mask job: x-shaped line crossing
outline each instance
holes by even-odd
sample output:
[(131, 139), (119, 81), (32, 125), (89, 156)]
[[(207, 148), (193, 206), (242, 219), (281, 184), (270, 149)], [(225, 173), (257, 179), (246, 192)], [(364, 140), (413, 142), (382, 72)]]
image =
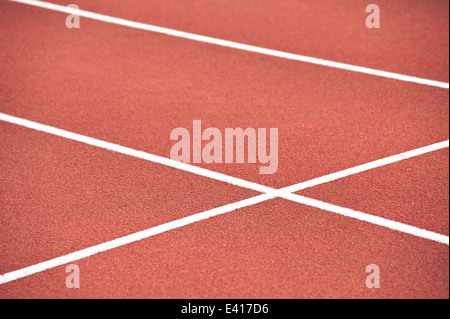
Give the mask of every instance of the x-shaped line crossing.
[(296, 194), (295, 192), (366, 171), (437, 150), (449, 147), (449, 140), (437, 143), (374, 161), (279, 189), (273, 188), (192, 165), (183, 163), (159, 156), (79, 134), (2, 113), (0, 113), (0, 120), (3, 121), (97, 147), (171, 167), (212, 179), (260, 192), (262, 194), (243, 200), (189, 216), (122, 237), (37, 264), (4, 274), (0, 276), (0, 284), (8, 282), (81, 259), (105, 251), (203, 220), (241, 208), (251, 206), (275, 198), (281, 198), (370, 223), (426, 239), (449, 245), (449, 237), (445, 235), (395, 221), (357, 211)]

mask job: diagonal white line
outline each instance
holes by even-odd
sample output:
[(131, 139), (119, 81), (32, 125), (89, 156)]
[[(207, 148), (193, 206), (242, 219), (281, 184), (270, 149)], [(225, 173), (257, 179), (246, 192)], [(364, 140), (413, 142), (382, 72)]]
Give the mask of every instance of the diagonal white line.
[(445, 235), (434, 232), (384, 218), (368, 214), (332, 204), (307, 197), (287, 192), (283, 194), (279, 194), (279, 197), (302, 204), (320, 209), (326, 211), (334, 213), (380, 226), (426, 239), (449, 245), (449, 237)]
[[(151, 237), (156, 235), (201, 221), (239, 209), (253, 205), (278, 197), (279, 192), (274, 192), (263, 194), (244, 200), (240, 201), (186, 217), (141, 231), (100, 244), (96, 245), (65, 255), (0, 275), (0, 285), (9, 282), (22, 278), (53, 268), (72, 262), (86, 258), (90, 256)], [(378, 225), (409, 234), (449, 245), (449, 237), (447, 236), (412, 226), (378, 217), (320, 201), (290, 193), (285, 193), (280, 197), (302, 204), (356, 219)]]
[[(299, 190), (329, 182), (352, 175), (390, 164), (430, 152), (449, 147), (449, 140), (416, 149), (374, 161), (307, 181), (289, 186), (280, 189), (276, 189), (230, 176), (176, 161), (141, 151), (136, 150), (116, 144), (89, 137), (79, 134), (13, 116), (0, 112), (0, 120), (57, 136), (87, 144), (126, 155), (139, 158), (145, 160), (185, 171), (201, 176), (224, 182), (263, 193), (270, 194), (304, 204), (309, 205), (301, 200), (305, 198), (292, 193)], [(322, 209), (323, 205), (310, 205)], [(318, 204), (318, 201), (308, 203)], [(430, 239), (432, 238), (424, 237)]]
[[(0, 120), (51, 134), (125, 154), (161, 164), (180, 169), (211, 178), (218, 177), (220, 181), (231, 180), (231, 184), (256, 190), (255, 184), (258, 189), (264, 189), (263, 194), (244, 200), (226, 205), (151, 228), (107, 242), (27, 267), (0, 275), (0, 284), (5, 283), (56, 267), (61, 265), (81, 259), (121, 246), (197, 222), (241, 208), (246, 207), (278, 197), (302, 204), (381, 226), (426, 239), (449, 245), (449, 237), (447, 236), (405, 224), (361, 212), (291, 193), (288, 191), (290, 187), (275, 189), (257, 184), (234, 178), (221, 174), (216, 175), (211, 171), (203, 169), (198, 171), (187, 167), (192, 165), (185, 164), (178, 166), (164, 158), (95, 139), (49, 126), (0, 113)], [(398, 161), (425, 153), (422, 147), (418, 152), (406, 152), (408, 156), (398, 156), (395, 161)], [(428, 151), (448, 147), (448, 142), (434, 144)], [(382, 166), (380, 165), (367, 165), (364, 170)], [(384, 164), (394, 163), (392, 158)], [(338, 178), (350, 175), (343, 175)], [(359, 172), (364, 171), (359, 168)], [(305, 185), (309, 185), (307, 180)]]
[(186, 217), (157, 226), (103, 243), (93, 246), (62, 256), (11, 272), (0, 275), (0, 285), (12, 281), (53, 268), (103, 252), (141, 240), (147, 238), (194, 223), (238, 209), (256, 204), (275, 197), (277, 195), (269, 194), (262, 194), (251, 198), (226, 205), (203, 212)]
[(315, 186), (369, 170), (390, 164), (430, 152), (449, 147), (449, 140), (437, 143), (402, 153), (377, 160), (364, 164), (306, 181), (279, 189), (266, 186), (202, 168), (145, 152), (133, 149), (116, 144), (50, 126), (10, 115), (0, 112), (0, 121), (2, 121), (32, 129), (86, 144), (156, 163), (185, 171), (201, 176), (224, 182), (263, 193), (278, 192), (281, 194), (288, 192), (295, 192), (307, 188)]
[(391, 164), (410, 158), (421, 155), (441, 149), (449, 147), (449, 140), (448, 140), (430, 145), (409, 151), (402, 153), (377, 160), (350, 168), (333, 173), (283, 188), (283, 190), (289, 192), (293, 193), (304, 189), (326, 183), (356, 174), (373, 169), (379, 167)]
[(123, 26), (167, 35), (191, 40), (255, 53), (270, 56), (307, 63), (361, 73), (381, 77), (431, 86), (447, 89), (449, 89), (449, 83), (427, 79), (385, 71), (359, 66), (317, 58), (275, 50), (240, 43), (186, 32), (128, 20), (82, 10), (72, 8), (38, 0), (11, 0), (9, 1), (25, 4), (68, 14), (72, 14), (95, 20)]
[[(62, 256), (4, 274), (0, 276), (0, 284), (6, 283), (72, 262), (103, 252), (157, 235), (172, 230), (197, 222), (242, 208), (257, 204), (278, 197), (279, 191), (266, 194), (262, 194), (245, 200), (240, 201), (186, 217), (141, 231), (100, 244), (96, 245)], [(356, 211), (328, 203), (290, 193), (285, 193), (280, 197), (302, 204), (371, 223), (409, 234), (449, 245), (449, 237), (444, 235), (390, 220)]]
[(264, 193), (265, 193), (275, 190), (275, 189), (255, 183), (195, 166), (173, 160), (145, 152), (133, 149), (116, 144), (97, 139), (83, 135), (64, 130), (47, 125), (31, 121), (6, 114), (0, 112), (0, 120), (3, 121), (32, 129), (50, 134), (86, 144), (130, 156), (167, 166), (202, 176), (234, 185)]

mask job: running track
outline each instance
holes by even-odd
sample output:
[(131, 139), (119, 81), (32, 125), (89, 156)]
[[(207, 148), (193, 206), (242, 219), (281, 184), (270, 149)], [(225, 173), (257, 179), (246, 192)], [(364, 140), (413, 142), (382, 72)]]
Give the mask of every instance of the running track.
[[(448, 142), (449, 66), (448, 1), (376, 1), (381, 10), (381, 29), (365, 28), (365, 1), (235, 0), (217, 2), (178, 0), (158, 1), (80, 0), (75, 3), (88, 12), (124, 19), (125, 25), (81, 17), (81, 29), (65, 28), (66, 13), (54, 11), (73, 2), (51, 0), (62, 7), (43, 8), (28, 4), (1, 0), (0, 9), (0, 298), (449, 298), (449, 157)], [(203, 127), (279, 128), (279, 168), (275, 175), (259, 175), (258, 164), (185, 165), (168, 160), (172, 144), (169, 133), (178, 126), (192, 130), (192, 120), (201, 119)], [(146, 30), (149, 24), (246, 45), (329, 61), (325, 65), (253, 52)], [(80, 266), (81, 289), (65, 288), (66, 263)], [(366, 289), (366, 265), (378, 264), (381, 274), (381, 288)], [(355, 66), (385, 71), (395, 76), (383, 76), (351, 69)], [(132, 22), (142, 22), (141, 28), (132, 27)], [(331, 62), (346, 65), (337, 69)]]

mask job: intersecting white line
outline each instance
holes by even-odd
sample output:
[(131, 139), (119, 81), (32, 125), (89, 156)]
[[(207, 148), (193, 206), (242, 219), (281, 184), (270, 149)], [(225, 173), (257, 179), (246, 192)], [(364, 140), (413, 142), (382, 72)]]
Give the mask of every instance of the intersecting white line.
[(427, 79), (364, 67), (338, 62), (307, 56), (270, 49), (255, 46), (191, 33), (138, 22), (91, 12), (37, 0), (10, 0), (10, 1), (38, 7), (68, 14), (73, 14), (82, 17), (104, 22), (128, 27), (153, 32), (190, 40), (245, 51), (296, 61), (361, 73), (381, 77), (431, 86), (447, 89), (449, 89), (449, 83)]
[(394, 230), (426, 239), (449, 245), (449, 237), (445, 235), (434, 232), (388, 219), (354, 210), (329, 203), (287, 192), (284, 194), (279, 194), (279, 197), (319, 209), (355, 219)]
[(438, 150), (444, 148), (449, 148), (449, 140), (444, 141), (402, 153), (384, 158), (360, 165), (346, 169), (330, 174), (313, 179), (303, 182), (284, 188), (284, 190), (291, 193), (295, 192), (322, 184), (327, 183), (332, 181), (379, 167), (387, 165), (403, 160)]
[(206, 177), (263, 193), (274, 191), (275, 189), (252, 182), (209, 170), (170, 159), (119, 145), (68, 131), (32, 121), (13, 116), (0, 112), (0, 120), (50, 134), (86, 144), (130, 156), (171, 167), (198, 175)]
[(303, 188), (309, 187), (378, 167), (440, 149), (449, 147), (449, 140), (426, 147), (389, 157), (383, 163), (383, 159), (359, 166), (354, 170), (344, 170), (341, 175), (331, 174), (324, 180), (320, 178), (313, 179), (317, 182), (305, 182), (280, 189), (276, 189), (211, 171), (158, 156), (71, 132), (6, 114), (0, 112), (0, 120), (57, 136), (142, 159), (190, 172), (202, 176), (250, 189), (262, 192), (263, 194), (186, 217), (142, 231), (113, 240), (30, 266), (0, 275), (0, 284), (6, 283), (24, 277), (77, 260), (165, 232), (241, 208), (253, 205), (278, 197), (313, 207), (395, 230), (426, 239), (449, 245), (449, 237), (438, 233), (350, 209), (291, 193), (288, 190), (298, 189), (300, 184)]
[(199, 213), (176, 220), (154, 227), (93, 246), (62, 256), (33, 265), (0, 275), (0, 285), (9, 282), (25, 277), (81, 259), (128, 244), (159, 234), (197, 222), (235, 210), (256, 204), (276, 197), (276, 195), (270, 194), (262, 194), (254, 197)]

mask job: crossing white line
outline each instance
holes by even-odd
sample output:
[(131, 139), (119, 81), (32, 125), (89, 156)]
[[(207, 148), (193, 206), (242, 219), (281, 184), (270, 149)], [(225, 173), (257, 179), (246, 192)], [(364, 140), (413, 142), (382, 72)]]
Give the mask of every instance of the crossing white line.
[[(198, 167), (187, 164), (181, 163), (151, 154), (135, 150), (89, 137), (9, 115), (0, 112), (0, 121), (6, 122), (87, 144), (168, 166), (220, 181), (262, 192), (263, 194), (250, 198), (186, 217), (113, 240), (27, 267), (0, 275), (0, 284), (5, 283), (56, 267), (61, 265), (81, 259), (121, 246), (216, 216), (242, 208), (257, 204), (273, 198), (280, 197), (295, 202), (363, 221), (426, 239), (449, 245), (449, 237), (438, 233), (361, 212), (291, 193), (290, 190), (297, 189), (300, 184), (312, 186), (318, 185), (317, 180), (321, 181), (320, 184), (350, 175), (350, 173), (339, 175), (332, 179), (328, 178), (324, 180), (318, 179), (314, 182), (307, 181), (302, 183), (280, 189), (275, 189), (222, 174), (213, 174), (214, 172), (204, 169), (194, 169)], [(353, 174), (371, 169), (449, 146), (447, 141), (414, 151), (407, 152), (400, 156), (394, 156), (383, 162), (378, 161), (372, 162), (377, 164), (361, 165), (357, 170), (349, 171)], [(182, 166), (175, 165), (176, 162)]]
[(145, 152), (133, 149), (116, 144), (79, 134), (32, 121), (13, 116), (0, 112), (0, 120), (2, 121), (43, 132), (64, 138), (115, 152), (156, 163), (178, 169), (198, 175), (206, 177), (263, 193), (266, 193), (275, 190), (275, 189), (234, 177), (195, 166)]
[(291, 193), (287, 192), (284, 194), (280, 194), (279, 197), (312, 207), (318, 208), (322, 210), (334, 213), (380, 226), (426, 239), (449, 245), (449, 236), (441, 234), (409, 225), (377, 216), (372, 215), (340, 206)]
[(387, 165), (410, 158), (431, 152), (441, 149), (449, 147), (449, 140), (448, 140), (437, 143), (419, 148), (395, 155), (384, 158), (360, 165), (336, 172), (323, 176), (283, 188), (283, 190), (291, 193), (299, 191), (304, 189), (333, 181), (342, 178), (346, 177), (369, 170)]
[(10, 1), (24, 4), (64, 13), (77, 15), (81, 17), (137, 29), (158, 33), (199, 42), (250, 52), (280, 58), (334, 68), (386, 78), (436, 87), (449, 89), (449, 83), (400, 74), (371, 68), (359, 66), (338, 62), (276, 50), (230, 41), (202, 35), (195, 34), (158, 26), (128, 20), (96, 13), (84, 10), (72, 8), (38, 0), (10, 0)]
[(275, 198), (279, 196), (286, 199), (309, 206), (381, 226), (426, 239), (449, 245), (449, 237), (444, 235), (401, 223), (335, 205), (290, 193), (285, 193), (280, 196), (280, 192), (275, 191), (270, 193), (263, 194), (250, 198), (176, 220), (119, 238), (58, 257), (33, 265), (0, 275), (0, 285), (78, 260), (103, 252), (157, 235), (172, 230), (182, 227), (242, 208), (250, 206)]
[(147, 238), (197, 222), (216, 216), (241, 208), (259, 203), (274, 197), (276, 195), (263, 194), (251, 198), (216, 208), (176, 220), (154, 227), (138, 232), (90, 247), (62, 256), (20, 269), (1, 275), (0, 276), (0, 285), (12, 281), (25, 277), (78, 260), (125, 245)]
[(17, 117), (0, 112), (0, 121), (6, 122), (75, 141), (141, 159), (189, 172), (194, 174), (230, 184), (262, 193), (278, 193), (282, 198), (285, 193), (292, 193), (307, 188), (315, 186), (383, 166), (441, 149), (449, 147), (449, 140), (444, 141), (377, 160), (333, 173), (279, 189), (266, 186), (202, 168), (189, 164), (180, 162), (167, 158), (101, 140), (83, 135), (36, 122)]

